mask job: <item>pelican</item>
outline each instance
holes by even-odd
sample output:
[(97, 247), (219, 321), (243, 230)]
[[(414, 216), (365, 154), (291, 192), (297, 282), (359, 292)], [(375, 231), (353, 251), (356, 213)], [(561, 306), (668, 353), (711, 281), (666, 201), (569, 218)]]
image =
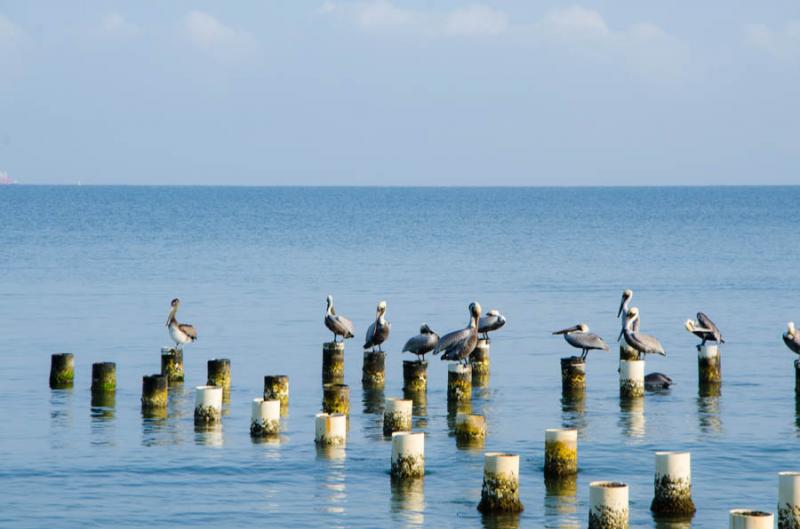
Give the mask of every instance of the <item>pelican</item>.
[(701, 312), (697, 312), (697, 322), (690, 319), (685, 322), (685, 328), (702, 340), (701, 346), (705, 345), (707, 340), (711, 340), (720, 343), (725, 343), (718, 328), (708, 316)]
[(589, 327), (584, 322), (552, 333), (554, 335), (563, 335), (566, 342), (574, 347), (582, 350), (581, 359), (585, 359), (589, 350), (601, 350), (608, 351), (610, 346), (599, 336), (589, 332)]
[(176, 298), (171, 301), (171, 308), (166, 322), (171, 338), (176, 342), (176, 349), (182, 350), (183, 344), (194, 342), (197, 338), (197, 333), (195, 328), (190, 324), (181, 324), (176, 319), (176, 313), (181, 303), (180, 299)]
[[(633, 292), (631, 289), (627, 289), (623, 292), (618, 312), (617, 317), (620, 318), (621, 327), (624, 328), (626, 316), (629, 309), (629, 304), (633, 296)], [(635, 322), (634, 332), (639, 330), (639, 322), (638, 318)]]
[(442, 337), (433, 352), (434, 355), (442, 353), (441, 360), (449, 360), (460, 361), (466, 364), (469, 355), (474, 349), (477, 344), (478, 336), (478, 321), (480, 317), (481, 309), (480, 305), (477, 301), (469, 304), (470, 320), (466, 328), (448, 333)]
[(486, 315), (480, 318), (478, 324), (478, 332), (483, 334), (483, 339), (489, 341), (488, 333), (495, 331), (505, 326), (506, 320), (502, 314), (497, 309), (492, 309), (486, 313)]
[(391, 327), (391, 323), (384, 319), (384, 315), (386, 311), (387, 305), (385, 301), (380, 301), (376, 310), (376, 319), (368, 328), (366, 334), (365, 342), (363, 349), (371, 348), (373, 353), (377, 345), (378, 351), (382, 352), (381, 345), (389, 336)]
[(641, 359), (643, 354), (658, 354), (666, 356), (664, 349), (660, 342), (653, 336), (641, 333), (634, 329), (635, 323), (639, 316), (639, 311), (637, 307), (633, 307), (627, 312), (625, 326), (621, 333), (624, 338), (627, 345), (637, 351), (638, 355), (638, 359)]
[(333, 303), (333, 297), (329, 294), (327, 297), (327, 306), (326, 315), (324, 321), (326, 326), (334, 335), (334, 344), (337, 340), (337, 336), (342, 336), (343, 340), (354, 337), (354, 330), (353, 323), (348, 319), (342, 316), (336, 315)]
[(424, 355), (434, 350), (437, 346), (439, 342), (439, 335), (434, 332), (427, 324), (423, 324), (420, 328), (420, 334), (409, 339), (406, 343), (402, 351), (403, 352), (409, 352), (418, 356), (418, 360), (421, 355), (421, 361), (424, 361)]
[(783, 338), (784, 342), (791, 351), (799, 355), (800, 355), (800, 334), (796, 331), (794, 322), (788, 322), (787, 327), (787, 332), (783, 333)]
[(671, 378), (662, 373), (654, 372), (646, 375), (644, 380), (645, 388), (650, 391), (655, 391), (667, 389), (671, 386), (673, 382)]

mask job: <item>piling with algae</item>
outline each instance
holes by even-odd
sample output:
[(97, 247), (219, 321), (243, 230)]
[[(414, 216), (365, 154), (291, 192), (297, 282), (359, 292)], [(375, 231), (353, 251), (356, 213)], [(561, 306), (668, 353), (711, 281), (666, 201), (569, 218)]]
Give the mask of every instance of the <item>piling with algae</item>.
[(428, 365), (426, 361), (413, 361), (403, 360), (403, 375), (404, 383), (403, 390), (407, 393), (412, 393), (425, 392), (427, 388), (427, 369)]
[(398, 479), (420, 478), (424, 476), (424, 433), (418, 432), (414, 433), (410, 432), (393, 432), (392, 437), (391, 470), (391, 478)]
[(698, 346), (698, 377), (700, 385), (710, 385), (721, 384), (722, 380), (721, 373), (721, 357), (718, 345), (707, 345), (703, 346)]
[(486, 427), (485, 416), (466, 413), (457, 413), (455, 421), (455, 426), (454, 430), (455, 436), (458, 441), (467, 442), (483, 440), (486, 436)]
[(577, 429), (549, 429), (545, 431), (545, 441), (544, 472), (546, 477), (557, 477), (575, 475), (578, 471)]
[(214, 386), (222, 388), (223, 393), (229, 393), (231, 385), (231, 363), (229, 359), (223, 359), (210, 359), (207, 363), (207, 385)]
[(74, 381), (74, 355), (71, 353), (59, 353), (51, 355), (51, 367), (49, 379), (49, 384), (51, 389), (63, 389), (72, 388)]
[(380, 351), (364, 351), (363, 357), (362, 376), (362, 384), (364, 388), (375, 389), (384, 387), (385, 381), (385, 353)]
[(285, 415), (288, 409), (289, 397), (289, 377), (286, 375), (268, 375), (264, 377), (264, 383), (263, 400), (279, 400), (281, 404), (281, 414)]
[(184, 369), (183, 354), (182, 350), (175, 348), (161, 348), (161, 374), (167, 377), (168, 384), (179, 384), (184, 382)]
[(561, 358), (562, 393), (567, 394), (571, 394), (584, 390), (586, 386), (586, 365), (584, 360), (579, 357), (573, 356), (569, 357)]
[(470, 353), (469, 358), (470, 364), (472, 368), (472, 376), (481, 379), (485, 378), (490, 373), (490, 346), (488, 341), (480, 338), (474, 350)]
[(168, 399), (168, 383), (166, 375), (155, 374), (143, 376), (141, 404), (143, 411), (148, 411), (164, 409), (167, 407)]
[(588, 529), (629, 529), (629, 490), (627, 484), (607, 481), (597, 481), (590, 483), (590, 506), (588, 520)]
[(344, 342), (325, 342), (323, 346), (322, 377), (323, 384), (332, 383), (342, 383), (344, 379)]
[(655, 454), (656, 468), (654, 482), (654, 496), (651, 506), (651, 511), (656, 514), (663, 515), (692, 515), (696, 510), (692, 499), (691, 488), (691, 456), (689, 452), (674, 452), (662, 451)]
[(412, 413), (413, 401), (406, 399), (388, 398), (385, 402), (385, 406), (383, 420), (383, 434), (388, 437), (392, 435), (392, 433), (402, 431), (410, 431), (412, 427)]
[(252, 437), (269, 437), (278, 435), (280, 430), (280, 410), (281, 406), (279, 400), (266, 400), (262, 398), (258, 398), (252, 400), (251, 413), (251, 420), (250, 433)]
[(323, 395), (322, 408), (324, 412), (331, 414), (340, 414), (349, 415), (350, 407), (350, 395), (349, 386), (342, 384), (323, 384)]
[(524, 510), (519, 493), (519, 455), (491, 452), (485, 454), (483, 483), (481, 490), (481, 499), (477, 509), (484, 513), (495, 512), (520, 512)]
[(451, 363), (448, 367), (448, 376), (447, 397), (448, 401), (456, 402), (463, 401), (469, 401), (472, 397), (472, 379), (471, 366), (458, 363)]
[(202, 426), (215, 425), (221, 423), (222, 415), (223, 388), (211, 385), (197, 386), (195, 389), (195, 400), (194, 421), (196, 426), (204, 425)]
[(91, 389), (92, 393), (108, 393), (116, 391), (116, 365), (112, 362), (102, 362), (92, 364), (92, 380)]

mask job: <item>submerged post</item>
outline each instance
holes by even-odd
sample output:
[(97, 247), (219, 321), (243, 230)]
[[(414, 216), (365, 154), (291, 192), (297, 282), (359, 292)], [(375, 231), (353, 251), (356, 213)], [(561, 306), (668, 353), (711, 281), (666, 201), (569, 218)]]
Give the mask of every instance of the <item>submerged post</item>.
[(779, 472), (779, 482), (778, 503), (777, 507), (778, 515), (778, 529), (792, 529), (800, 527), (800, 472)]
[(424, 433), (420, 432), (393, 432), (392, 437), (391, 468), (391, 478), (398, 479), (419, 478), (424, 476)]
[(721, 359), (718, 344), (707, 344), (698, 346), (698, 368), (699, 382), (701, 385), (710, 384), (720, 384), (722, 380), (721, 377)]
[(477, 508), (482, 513), (496, 512), (522, 512), (524, 508), (519, 496), (519, 455), (495, 452), (487, 452), (484, 459), (484, 472), (480, 503)]
[(455, 436), (458, 442), (469, 442), (481, 440), (486, 437), (486, 428), (485, 417), (481, 415), (462, 413), (457, 413), (455, 421)]
[(322, 375), (323, 384), (332, 383), (342, 383), (344, 379), (344, 342), (325, 342), (323, 346)]
[(166, 375), (155, 374), (143, 376), (141, 404), (144, 411), (155, 410), (166, 408), (168, 400), (168, 384)]
[(323, 384), (323, 397), (322, 408), (324, 412), (332, 414), (340, 414), (349, 415), (350, 403), (349, 398), (350, 394), (348, 385), (343, 384)]
[(426, 371), (428, 365), (426, 361), (413, 361), (403, 360), (403, 376), (404, 382), (403, 391), (409, 393), (424, 392), (427, 388), (427, 375)]
[(471, 367), (469, 364), (465, 365), (460, 363), (450, 363), (448, 366), (448, 380), (447, 395), (448, 401), (455, 402), (471, 401), (472, 387), (472, 378)]
[(184, 372), (183, 353), (181, 349), (173, 348), (161, 348), (161, 374), (166, 376), (169, 384), (173, 384), (182, 383), (184, 380)]
[(221, 387), (210, 385), (198, 386), (195, 389), (195, 400), (194, 421), (196, 426), (201, 425), (210, 425), (220, 423), (222, 415), (222, 401), (223, 391)]
[(229, 359), (210, 359), (207, 363), (207, 386), (216, 386), (222, 389), (224, 393), (229, 393), (231, 385), (231, 364)]
[(268, 375), (264, 377), (264, 387), (263, 396), (264, 400), (279, 400), (281, 405), (281, 414), (285, 414), (288, 408), (289, 396), (289, 379), (287, 375)]
[(384, 387), (385, 379), (385, 353), (380, 351), (364, 351), (363, 355), (362, 378), (362, 384), (364, 388), (375, 389)]
[(629, 525), (629, 490), (627, 484), (618, 482), (602, 481), (590, 482), (590, 504), (588, 529), (627, 529)]
[(774, 515), (771, 513), (760, 511), (745, 509), (734, 509), (729, 511), (729, 529), (773, 529), (774, 525)]
[(92, 378), (91, 391), (94, 393), (115, 392), (116, 388), (116, 365), (112, 362), (102, 362), (92, 364)]
[(72, 388), (74, 381), (74, 355), (71, 353), (60, 353), (51, 355), (51, 367), (49, 379), (49, 384), (51, 389), (61, 389)]
[(475, 349), (469, 354), (469, 360), (472, 367), (472, 376), (479, 378), (485, 377), (489, 374), (490, 368), (490, 345), (488, 340), (483, 339), (479, 339)]
[(561, 358), (562, 394), (573, 394), (579, 391), (583, 391), (585, 388), (586, 367), (585, 360), (579, 357), (573, 356)]
[(343, 414), (330, 414), (322, 412), (315, 415), (315, 442), (321, 446), (343, 446), (346, 444), (347, 430), (347, 417)]
[(265, 437), (274, 436), (278, 434), (280, 430), (280, 409), (281, 405), (279, 400), (266, 400), (262, 398), (257, 398), (252, 400), (251, 411), (251, 419), (250, 434), (254, 437)]
[(692, 499), (691, 490), (691, 458), (689, 452), (664, 452), (655, 452), (656, 466), (654, 484), (654, 498), (651, 504), (651, 511), (656, 514), (665, 515), (692, 515), (696, 509)]
[(392, 433), (402, 431), (410, 431), (412, 427), (412, 401), (395, 398), (389, 398), (385, 400), (385, 406), (383, 420), (383, 434), (390, 437)]
[(545, 432), (545, 444), (544, 471), (545, 477), (557, 477), (568, 476), (576, 474), (578, 470), (577, 429), (547, 429)]
[(644, 380), (645, 362), (642, 360), (632, 360), (630, 361), (621, 361), (619, 369), (620, 383), (620, 397), (627, 398), (640, 397), (644, 395)]

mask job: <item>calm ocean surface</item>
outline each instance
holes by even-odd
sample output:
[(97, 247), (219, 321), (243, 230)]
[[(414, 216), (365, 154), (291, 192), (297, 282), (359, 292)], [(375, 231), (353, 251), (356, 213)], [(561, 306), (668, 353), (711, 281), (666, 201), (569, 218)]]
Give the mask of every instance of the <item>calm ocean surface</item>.
[[(736, 506), (775, 511), (778, 471), (800, 469), (800, 404), (795, 402), (793, 356), (780, 340), (788, 319), (800, 320), (800, 291), (796, 277), (800, 259), (800, 188), (480, 189), (6, 187), (0, 187), (0, 399), (4, 416), (0, 434), (0, 528), (167, 527), (586, 527), (589, 481), (612, 478), (630, 484), (632, 527), (715, 529), (727, 526), (727, 510)], [(426, 414), (415, 418), (415, 427), (427, 433), (425, 485), (407, 491), (392, 487), (388, 473), (391, 445), (381, 435), (380, 399), (365, 398), (360, 382), (362, 337), (380, 299), (386, 299), (393, 333), (388, 343), (386, 396), (402, 395), (401, 346), (426, 321), (440, 334), (466, 325), (470, 300), (502, 311), (510, 322), (493, 338), (489, 388), (475, 390), (472, 411), (488, 416), (487, 449), (521, 454), (521, 491), (526, 510), (519, 518), (483, 519), (478, 512), (484, 451), (458, 449), (448, 427), (445, 363), (431, 359)], [(644, 331), (659, 337), (669, 356), (648, 359), (647, 370), (665, 372), (677, 382), (670, 392), (647, 395), (642, 407), (620, 406), (616, 352), (589, 354), (586, 399), (579, 405), (561, 402), (559, 357), (573, 352), (551, 331), (583, 321), (610, 343), (618, 336), (617, 306), (622, 289), (633, 288)], [(313, 440), (314, 416), (321, 406), (321, 343), (331, 338), (322, 323), (327, 293), (334, 294), (338, 312), (354, 319), (357, 337), (347, 343), (346, 381), (352, 388), (349, 438), (344, 458), (318, 456)], [(140, 412), (141, 376), (159, 371), (159, 348), (170, 343), (164, 324), (172, 297), (184, 301), (178, 319), (196, 325), (200, 341), (185, 347), (186, 387), (172, 394), (166, 421), (143, 420)], [(656, 523), (648, 510), (653, 490), (654, 450), (692, 451), (694, 499), (699, 510), (691, 523)], [(221, 435), (194, 433), (192, 386), (205, 383), (206, 359), (224, 356), (232, 360), (232, 397)], [(701, 309), (718, 323), (728, 343), (722, 346), (724, 383), (719, 397), (698, 397), (695, 341), (682, 323)], [(279, 444), (253, 443), (249, 436), (250, 399), (261, 395), (264, 374), (288, 374), (291, 382), (290, 410)], [(547, 488), (542, 477), (544, 429), (564, 425), (580, 428), (578, 482)], [(89, 390), (92, 362), (116, 361), (119, 387), (113, 409), (91, 409)], [(50, 392), (47, 379), (51, 352), (74, 352), (77, 378), (73, 390)]]

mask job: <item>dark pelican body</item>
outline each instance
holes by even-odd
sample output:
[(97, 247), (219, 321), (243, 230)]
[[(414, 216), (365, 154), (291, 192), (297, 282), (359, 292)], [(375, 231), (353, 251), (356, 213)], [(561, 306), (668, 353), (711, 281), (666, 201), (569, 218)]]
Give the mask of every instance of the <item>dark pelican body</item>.
[(702, 340), (701, 346), (705, 345), (709, 340), (719, 343), (725, 343), (718, 328), (710, 318), (702, 312), (697, 312), (697, 322), (691, 320), (687, 320), (686, 325), (687, 330)]
[(672, 379), (663, 373), (654, 372), (656, 373), (651, 373), (645, 376), (644, 382), (646, 390), (653, 391), (668, 389), (673, 383)]
[(466, 364), (469, 354), (475, 349), (478, 339), (478, 321), (480, 316), (481, 308), (479, 302), (474, 302), (469, 305), (470, 315), (470, 321), (466, 328), (446, 334), (439, 341), (433, 353), (434, 355), (442, 353), (442, 360), (460, 361)]
[(636, 331), (632, 330), (634, 326), (635, 322), (638, 318), (638, 308), (634, 307), (628, 311), (626, 319), (626, 324), (622, 332), (627, 345), (637, 351), (639, 360), (645, 354), (658, 354), (666, 357), (666, 353), (661, 343), (655, 337)]
[(403, 348), (402, 352), (409, 352), (418, 356), (419, 361), (424, 361), (424, 355), (434, 350), (439, 343), (439, 337), (427, 324), (423, 324), (420, 328), (420, 334), (413, 337), (408, 340)]
[(363, 347), (364, 350), (371, 348), (373, 351), (377, 345), (379, 351), (382, 351), (381, 346), (388, 338), (390, 333), (391, 325), (384, 317), (386, 310), (386, 301), (381, 301), (378, 305), (376, 312), (376, 319), (368, 328), (366, 334), (365, 343)]
[(334, 335), (334, 342), (337, 342), (337, 336), (342, 336), (343, 340), (354, 337), (354, 330), (353, 323), (348, 319), (342, 316), (336, 315), (335, 309), (333, 305), (333, 298), (329, 295), (327, 298), (327, 308), (324, 322), (326, 326)]
[(552, 335), (564, 335), (565, 341), (575, 348), (582, 350), (581, 359), (585, 359), (589, 350), (600, 350), (609, 351), (609, 346), (602, 338), (595, 334), (589, 333), (589, 329), (586, 324), (582, 323), (568, 328), (553, 332)]
[(782, 336), (784, 342), (789, 349), (796, 354), (800, 355), (800, 334), (797, 333), (795, 326), (793, 322), (789, 322), (787, 325), (787, 331)]
[(488, 341), (489, 340), (488, 333), (495, 331), (505, 326), (506, 320), (502, 314), (497, 309), (492, 309), (484, 316), (479, 318), (478, 327), (478, 332), (484, 335), (482, 338)]
[(176, 342), (176, 349), (182, 349), (183, 344), (194, 342), (197, 338), (197, 333), (195, 328), (190, 324), (181, 324), (176, 319), (176, 313), (180, 305), (180, 299), (176, 298), (171, 301), (171, 309), (166, 322), (171, 338)]

